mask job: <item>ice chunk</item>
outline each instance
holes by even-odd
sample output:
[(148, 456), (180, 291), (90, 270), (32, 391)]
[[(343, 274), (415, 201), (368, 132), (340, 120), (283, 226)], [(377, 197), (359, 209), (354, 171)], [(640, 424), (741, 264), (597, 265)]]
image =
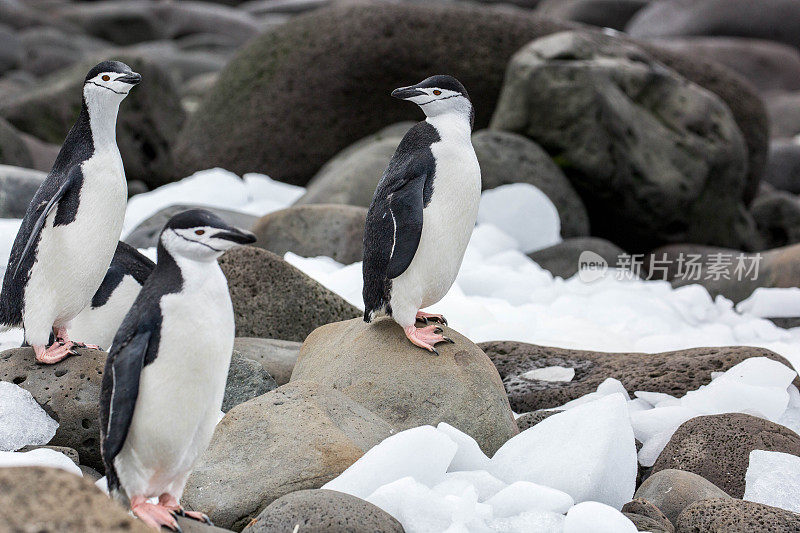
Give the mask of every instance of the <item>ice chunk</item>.
[(540, 510), (558, 513), (564, 513), (575, 504), (572, 497), (562, 491), (548, 487), (525, 481), (517, 481), (502, 490), (485, 502), (493, 508), (494, 516), (500, 518), (511, 517), (532, 510)]
[(38, 448), (27, 452), (14, 452), (0, 451), (0, 468), (31, 466), (36, 466), (58, 468), (82, 477), (82, 473), (79, 467), (70, 459), (64, 454), (48, 448)]
[(787, 288), (768, 288), (760, 287), (755, 289), (749, 297), (736, 305), (736, 309), (742, 313), (748, 313), (755, 316), (775, 318), (780, 317), (796, 317), (800, 316), (800, 288), (795, 287)]
[(59, 424), (47, 414), (28, 391), (13, 383), (0, 380), (0, 451), (13, 451), (28, 445), (40, 445), (47, 444), (54, 436)]
[(423, 426), (403, 431), (387, 438), (368, 452), (336, 478), (326, 484), (322, 488), (347, 493), (361, 498), (365, 498), (381, 487), (402, 478), (408, 477), (429, 487), (433, 486), (443, 480), (448, 467), (458, 451), (458, 445), (444, 433), (431, 426)]
[(570, 382), (574, 377), (576, 369), (559, 366), (548, 366), (550, 367), (537, 368), (521, 374), (520, 377), (530, 380), (538, 380), (554, 382)]
[(479, 501), (484, 501), (493, 496), (502, 489), (506, 487), (505, 483), (493, 476), (489, 472), (481, 470), (471, 471), (449, 472), (445, 475), (444, 481), (437, 485), (440, 491), (448, 491), (447, 485), (452, 486), (452, 484), (459, 483), (463, 487), (465, 483), (472, 486), (476, 489)]
[(629, 399), (628, 393), (620, 381), (614, 378), (606, 378), (597, 388), (596, 392), (590, 393), (570, 401), (559, 407), (556, 409), (565, 410), (594, 401), (603, 397), (619, 393), (623, 394), (625, 399)]
[(521, 251), (527, 253), (560, 243), (560, 218), (557, 210), (550, 199), (539, 189), (532, 185), (523, 183), (516, 183), (501, 186), (482, 192), (478, 216), (478, 223), (491, 223), (516, 240), (519, 244)]
[(495, 519), (488, 524), (491, 530), (498, 533), (562, 533), (563, 530), (565, 517), (561, 514), (543, 511), (534, 510), (523, 513), (513, 517)]
[(468, 246), (467, 253), (476, 254), (472, 256), (479, 261), (485, 258), (490, 257), (507, 250), (518, 249), (519, 243), (513, 238), (494, 225), (489, 223), (483, 223), (476, 226), (473, 230), (470, 241)]
[(793, 384), (786, 388), (789, 396), (789, 402), (786, 410), (776, 422), (792, 430), (796, 433), (800, 434), (800, 392)]
[(588, 501), (576, 505), (569, 510), (565, 518), (563, 533), (637, 533), (637, 528), (629, 519), (618, 510), (598, 502)]
[(477, 443), (472, 437), (452, 426), (443, 422), (437, 426), (437, 429), (446, 435), (457, 444), (458, 449), (454, 457), (449, 466), (448, 471), (458, 471), (485, 470), (489, 464), (489, 459), (482, 451)]
[(637, 471), (636, 450), (625, 397), (617, 393), (552, 416), (509, 440), (497, 452), (491, 460), (490, 473), (508, 483), (527, 481), (555, 488), (567, 493), (577, 502), (596, 500), (619, 508), (632, 499)]
[(760, 450), (754, 450), (750, 452), (749, 463), (745, 479), (746, 485), (743, 499), (785, 509), (800, 514), (800, 457), (786, 453)]
[(634, 396), (648, 402), (651, 406), (655, 407), (679, 405), (680, 403), (679, 399), (665, 393), (641, 391), (634, 392)]

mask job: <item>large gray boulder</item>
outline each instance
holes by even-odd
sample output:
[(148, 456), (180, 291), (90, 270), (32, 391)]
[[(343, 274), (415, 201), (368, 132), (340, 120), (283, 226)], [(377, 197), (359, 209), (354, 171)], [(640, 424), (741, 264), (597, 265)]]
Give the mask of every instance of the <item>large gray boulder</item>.
[(650, 0), (543, 0), (537, 4), (537, 12), (545, 16), (588, 24), (601, 27), (606, 27), (622, 31), (633, 16), (637, 12), (648, 4)]
[(12, 468), (0, 468), (0, 523), (4, 532), (34, 532), (59, 533), (63, 532), (152, 533), (151, 529), (129, 515), (122, 506), (109, 498), (88, 480), (60, 469), (39, 467), (16, 467)]
[[(131, 180), (140, 179), (153, 188), (172, 181), (174, 176), (171, 146), (185, 117), (176, 88), (169, 73), (158, 63), (119, 53), (114, 58), (125, 62), (142, 75), (143, 83), (133, 89), (120, 106), (117, 129), (117, 141), (124, 164), (127, 178)], [(83, 84), (86, 73), (97, 61), (93, 59), (75, 64), (42, 79), (34, 87), (0, 102), (0, 115), (21, 131), (32, 135), (44, 141), (60, 145), (79, 114)]]
[[(468, 89), (476, 108), (476, 127), (485, 127), (491, 115), (509, 56), (530, 40), (574, 25), (518, 12), (502, 12), (487, 8), (454, 4), (393, 2), (337, 3), (293, 18), (285, 24), (255, 38), (241, 49), (220, 74), (219, 80), (187, 122), (175, 147), (179, 173), (186, 175), (197, 169), (220, 166), (238, 174), (260, 170), (279, 180), (303, 185), (334, 155), (357, 140), (395, 122), (421, 118), (421, 112), (415, 106), (389, 98), (391, 89), (420, 81), (435, 72), (446, 72), (459, 78)], [(388, 69), (386, 57), (393, 58)]]
[[(800, 91), (791, 91), (789, 92), (781, 92), (771, 93), (764, 96), (764, 100), (769, 119), (771, 137), (775, 139), (789, 139), (800, 134)], [(800, 192), (800, 183), (795, 185), (796, 189), (792, 192)], [(765, 180), (769, 180), (765, 175)]]
[(491, 455), (503, 444), (518, 432), (500, 377), (491, 362), (478, 347), (456, 331), (445, 327), (445, 335), (453, 339), (455, 344), (442, 343), (437, 346), (439, 356), (412, 345), (404, 335), (402, 329), (392, 319), (381, 319), (369, 324), (355, 319), (320, 327), (310, 334), (304, 343), (290, 383), (300, 380), (313, 382), (335, 388), (388, 421), (401, 430), (428, 424), (448, 423), (473, 437), (487, 454)]
[(793, 0), (760, 0), (756, 2), (749, 0), (666, 0), (653, 2), (633, 16), (625, 30), (632, 36), (646, 38), (676, 36), (715, 36), (719, 35), (762, 39), (780, 42), (795, 46), (800, 46), (800, 4)]
[(224, 397), (221, 408), (222, 412), (227, 412), (235, 406), (273, 390), (277, 387), (276, 382), (258, 361), (244, 357), (234, 349), (228, 373)]
[(737, 123), (727, 106), (714, 94), (690, 82), (629, 42), (603, 34), (584, 32), (564, 32), (539, 39), (524, 47), (512, 58), (491, 127), (525, 134), (554, 155), (557, 163), (565, 169), (589, 210), (593, 233), (632, 250), (650, 249), (659, 244), (681, 240), (753, 249), (757, 240), (754, 224), (743, 204), (747, 167), (747, 149)]
[(223, 255), (219, 261), (222, 271), (226, 275), (234, 310), (237, 336), (268, 338), (296, 341), (303, 341), (310, 332), (321, 325), (360, 316), (361, 311), (278, 256), (265, 250), (249, 246), (234, 249)]
[(376, 506), (357, 497), (336, 491), (320, 489), (309, 489), (291, 493), (278, 499), (267, 507), (244, 529), (242, 533), (268, 533), (291, 532), (299, 525), (304, 533), (334, 533), (338, 532), (361, 533), (404, 533), (403, 527), (395, 518)]
[(769, 249), (800, 243), (800, 199), (797, 195), (782, 191), (775, 191), (757, 196), (750, 207), (750, 211), (755, 221), (765, 247)]
[(297, 381), (241, 404), (229, 411), (217, 427), (211, 442), (189, 478), (182, 502), (191, 509), (203, 511), (219, 526), (239, 531), (276, 499), (298, 490), (318, 488), (337, 476), (361, 457), (364, 453), (394, 432), (390, 424), (338, 391), (314, 383)]
[(764, 176), (764, 181), (780, 190), (789, 192), (795, 194), (800, 194), (800, 145), (792, 139), (775, 139), (770, 144), (770, 150), (769, 157)]
[(252, 229), (258, 239), (254, 246), (268, 250), (282, 257), (288, 251), (304, 257), (326, 256), (345, 264), (351, 264), (362, 260), (363, 252), (363, 238), (367, 209), (359, 206), (330, 204), (318, 204), (296, 206), (270, 213), (257, 220)]
[(610, 267), (614, 267), (625, 252), (619, 247), (607, 240), (595, 237), (575, 237), (577, 238), (566, 239), (558, 244), (527, 254), (532, 260), (555, 276), (559, 276), (567, 280), (579, 271), (579, 261), (582, 253), (588, 251), (595, 253), (603, 259)]
[(294, 366), (299, 355), (300, 348), (302, 343), (275, 339), (267, 339), (247, 337), (237, 337), (234, 342), (234, 354), (238, 354), (245, 358), (259, 362), (262, 366), (273, 378), (279, 386), (289, 382)]
[(29, 168), (33, 166), (33, 160), (30, 152), (22, 138), (19, 131), (10, 124), (6, 120), (0, 119), (0, 164)]

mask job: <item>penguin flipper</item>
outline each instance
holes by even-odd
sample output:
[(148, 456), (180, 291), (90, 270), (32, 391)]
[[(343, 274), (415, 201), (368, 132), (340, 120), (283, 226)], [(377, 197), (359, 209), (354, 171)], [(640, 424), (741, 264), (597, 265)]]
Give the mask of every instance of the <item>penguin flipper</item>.
[(74, 185), (82, 179), (81, 171), (79, 166), (73, 166), (64, 181), (59, 187), (41, 211), (37, 219), (32, 228), (25, 246), (22, 252), (19, 256), (13, 268), (13, 276), (16, 277), (20, 267), (24, 262), (26, 257), (33, 247), (36, 242), (38, 242), (40, 233), (46, 221), (47, 216), (70, 189)]
[(106, 469), (113, 469), (113, 461), (122, 448), (130, 427), (139, 390), (141, 372), (145, 364), (146, 355), (149, 348), (152, 331), (142, 328), (118, 345), (116, 341), (106, 361), (102, 387), (100, 407), (101, 429), (101, 450)]
[(402, 188), (392, 193), (389, 197), (388, 207), (392, 228), (393, 241), (386, 275), (388, 279), (393, 279), (399, 276), (407, 269), (416, 253), (421, 238), (423, 223), (423, 191), (427, 176), (422, 174), (405, 183)]

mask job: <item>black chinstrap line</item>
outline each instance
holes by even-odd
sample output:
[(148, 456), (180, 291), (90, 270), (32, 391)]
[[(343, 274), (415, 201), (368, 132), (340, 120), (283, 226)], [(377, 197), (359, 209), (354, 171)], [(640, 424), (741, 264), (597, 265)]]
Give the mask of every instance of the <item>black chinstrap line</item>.
[(120, 92), (105, 86), (104, 86), (92, 81), (87, 82), (90, 83), (102, 88), (109, 90), (117, 94), (124, 95), (130, 94), (127, 92)]

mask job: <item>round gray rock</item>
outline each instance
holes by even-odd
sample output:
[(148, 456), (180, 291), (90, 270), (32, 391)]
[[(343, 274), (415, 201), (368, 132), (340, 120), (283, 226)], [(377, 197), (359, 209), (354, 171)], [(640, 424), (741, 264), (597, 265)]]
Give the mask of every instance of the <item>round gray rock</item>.
[(258, 220), (253, 226), (253, 231), (258, 239), (255, 246), (268, 250), (282, 257), (289, 251), (304, 257), (328, 256), (343, 264), (351, 264), (362, 260), (363, 252), (363, 238), (367, 209), (350, 205), (324, 204), (295, 206), (268, 214)]
[(535, 186), (547, 195), (557, 209), (561, 223), (561, 235), (565, 238), (589, 235), (589, 219), (583, 202), (561, 170), (541, 147), (529, 139), (514, 133), (491, 130), (481, 130), (472, 135), (472, 142), (480, 165), (483, 190), (492, 189), (502, 185), (514, 183), (527, 183)]
[(770, 152), (766, 169), (765, 170), (764, 180), (776, 188), (785, 191), (795, 194), (800, 194), (800, 144), (788, 139), (777, 139), (770, 142)]
[(603, 34), (581, 31), (546, 36), (528, 44), (512, 57), (491, 128), (517, 132), (532, 138), (547, 150), (561, 168), (566, 170), (589, 210), (593, 234), (604, 237), (630, 250), (650, 249), (666, 242), (683, 241), (752, 248), (757, 237), (755, 226), (743, 203), (747, 169), (747, 147), (734, 117), (721, 98), (686, 79), (628, 41)]
[(222, 412), (227, 412), (235, 406), (275, 389), (277, 385), (275, 381), (259, 362), (244, 357), (234, 350), (231, 361), (226, 384), (225, 392), (221, 408)]
[(220, 258), (219, 263), (227, 278), (235, 316), (237, 336), (281, 339), (293, 341), (303, 341), (310, 332), (321, 325), (362, 315), (358, 309), (273, 253), (249, 246), (232, 249)]
[[(793, 91), (791, 92), (783, 92), (771, 93), (764, 96), (764, 102), (769, 116), (770, 130), (770, 134), (772, 138), (790, 138), (794, 137), (800, 133), (800, 91)], [(796, 193), (800, 192), (800, 184), (796, 184), (796, 190), (786, 189)]]
[(290, 383), (300, 380), (311, 381), (335, 388), (382, 417), (401, 430), (428, 424), (448, 423), (473, 437), (490, 457), (499, 447), (518, 432), (501, 380), (490, 360), (476, 345), (454, 330), (444, 327), (445, 335), (454, 340), (455, 344), (442, 343), (437, 346), (439, 357), (412, 345), (405, 336), (401, 327), (390, 319), (380, 319), (368, 325), (361, 318), (322, 326), (311, 333), (304, 343)]
[(542, 0), (537, 6), (537, 13), (545, 16), (579, 22), (595, 26), (611, 28), (622, 31), (634, 14), (647, 5), (650, 0)]
[(0, 164), (29, 168), (33, 166), (33, 160), (29, 150), (21, 137), (20, 133), (6, 120), (0, 119)]
[(589, 250), (600, 256), (610, 267), (616, 265), (621, 255), (626, 252), (606, 239), (591, 237), (577, 237), (567, 239), (555, 245), (527, 254), (532, 260), (555, 276), (567, 279), (576, 274), (579, 269), (579, 260), (582, 253)]
[(31, 200), (46, 176), (46, 173), (30, 169), (4, 165), (0, 165), (0, 218), (22, 218)]
[(800, 198), (796, 195), (782, 191), (777, 191), (757, 196), (750, 207), (750, 211), (755, 221), (765, 247), (769, 249), (800, 243)]
[(403, 527), (395, 518), (376, 506), (357, 497), (331, 490), (318, 489), (297, 491), (280, 498), (267, 507), (244, 529), (242, 533), (272, 533), (291, 532), (299, 525), (304, 533), (404, 533)]
[(338, 391), (313, 383), (298, 380), (232, 408), (217, 426), (212, 441), (189, 478), (182, 502), (191, 509), (206, 512), (218, 526), (239, 531), (271, 503), (282, 496), (302, 489), (319, 488), (349, 467), (368, 450), (393, 433), (394, 429), (387, 422)]
[(755, 449), (781, 452), (800, 456), (800, 437), (788, 428), (754, 416), (738, 413), (728, 413), (693, 418), (682, 424), (675, 432), (653, 466), (652, 474), (668, 469), (677, 469), (692, 472), (701, 476), (735, 498), (742, 498), (745, 488), (745, 474), (749, 464), (749, 453)]
[(644, 481), (634, 494), (634, 498), (641, 498), (650, 502), (663, 512), (673, 525), (677, 524), (678, 517), (685, 508), (696, 502), (708, 499), (721, 498), (731, 498), (728, 494), (708, 480), (692, 472), (674, 469), (666, 469), (653, 474)]
[(100, 454), (99, 437), (99, 405), (102, 376), (107, 355), (104, 351), (79, 349), (79, 356), (71, 356), (55, 365), (41, 365), (36, 363), (33, 348), (18, 348), (0, 352), (0, 380), (13, 382), (31, 393), (36, 400), (59, 425), (50, 445), (70, 447), (77, 451), (82, 463), (100, 471), (104, 470)]
[(239, 337), (234, 340), (234, 352), (248, 359), (258, 361), (262, 366), (274, 379), (278, 386), (288, 383), (299, 354), (302, 343), (298, 342), (273, 339)]

